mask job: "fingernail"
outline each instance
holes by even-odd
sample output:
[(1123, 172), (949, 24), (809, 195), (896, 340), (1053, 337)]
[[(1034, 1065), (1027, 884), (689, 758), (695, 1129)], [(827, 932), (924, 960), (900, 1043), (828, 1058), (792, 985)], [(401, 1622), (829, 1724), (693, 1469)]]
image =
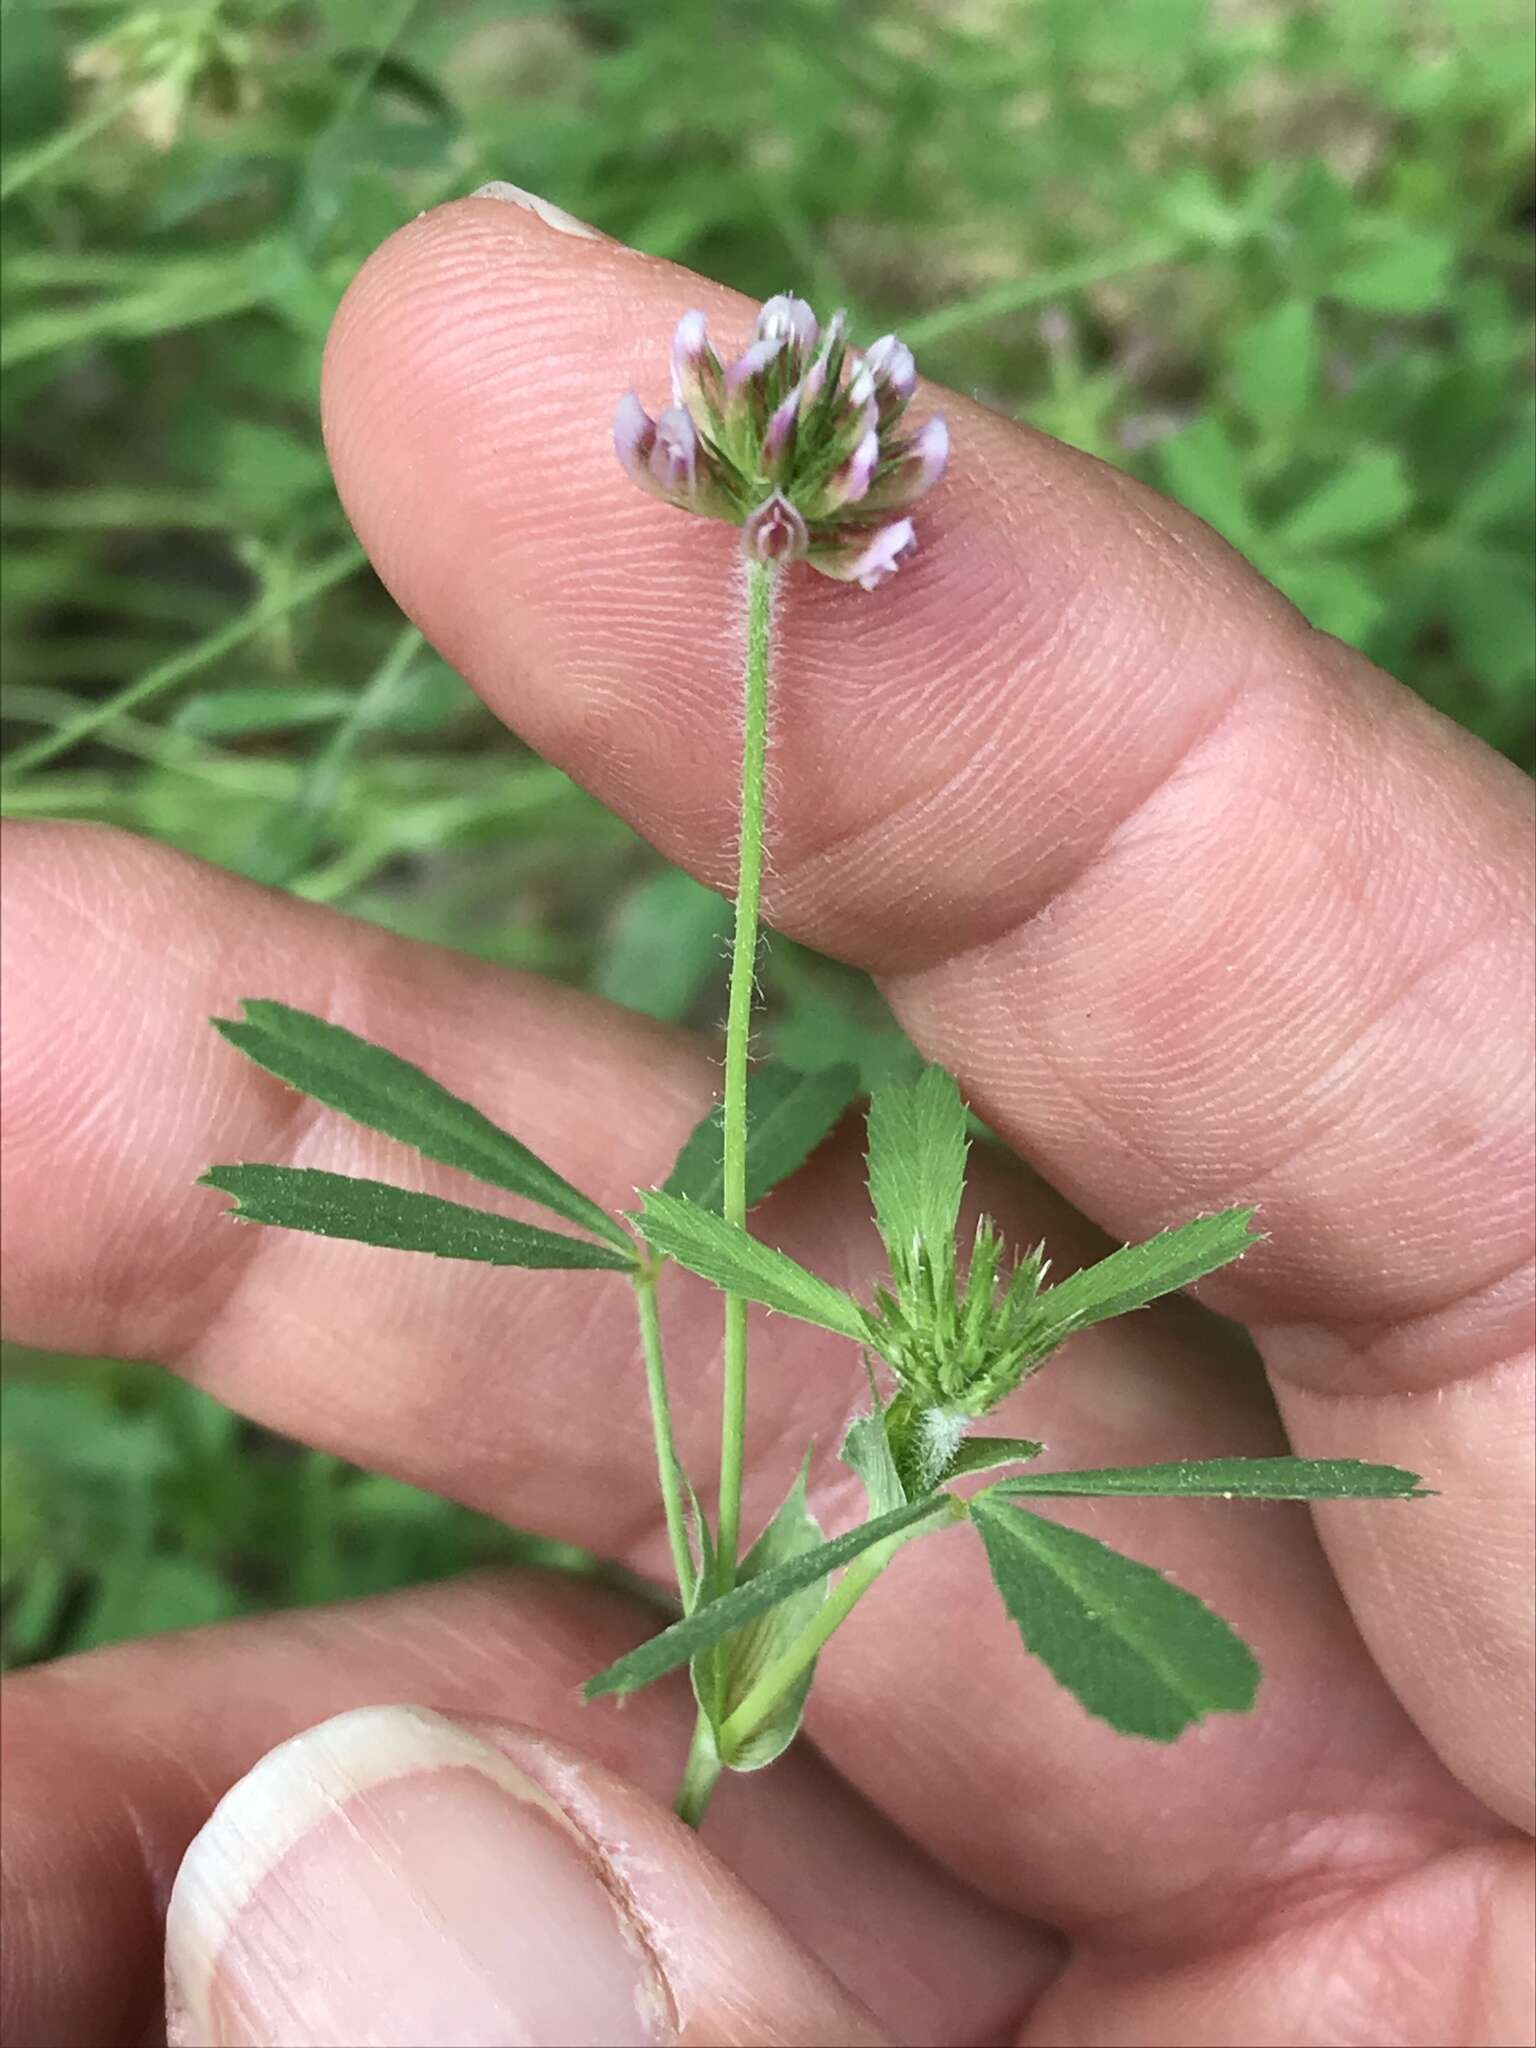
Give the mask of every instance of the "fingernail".
[(471, 193), (470, 197), (502, 201), (516, 205), (532, 214), (552, 230), (575, 237), (605, 241), (611, 239), (598, 229), (584, 222), (552, 203), (507, 181), (495, 180), (483, 184)]
[(172, 2048), (354, 2048), (439, 2042), (481, 2048), (506, 2043), (643, 2044), (674, 2039), (668, 1989), (612, 1875), (562, 1809), (499, 1751), (435, 1713), (407, 1707), (372, 1707), (341, 1715), (275, 1748), (229, 1791), (186, 1853), (173, 1888), (167, 1922), (168, 2033)]

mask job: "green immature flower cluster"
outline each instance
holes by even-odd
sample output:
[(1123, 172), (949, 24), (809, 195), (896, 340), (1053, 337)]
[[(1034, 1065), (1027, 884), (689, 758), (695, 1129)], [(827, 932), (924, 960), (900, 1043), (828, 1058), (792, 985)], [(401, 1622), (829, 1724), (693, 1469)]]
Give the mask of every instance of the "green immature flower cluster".
[(870, 1190), (890, 1266), (890, 1285), (877, 1285), (862, 1316), (869, 1347), (889, 1367), (898, 1389), (886, 1421), (893, 1454), (908, 1488), (935, 1484), (970, 1425), (999, 1405), (1063, 1340), (1070, 1326), (1042, 1290), (1047, 1268), (1042, 1247), (1011, 1264), (1004, 1236), (988, 1216), (976, 1228), (963, 1278), (957, 1251), (959, 1208), (969, 1146), (965, 1109), (952, 1078), (931, 1067), (915, 1083), (882, 1089), (872, 1105), (870, 1123)]
[(959, 1420), (978, 1418), (997, 1406), (1061, 1341), (1052, 1317), (1038, 1299), (1047, 1264), (1041, 1247), (1026, 1255), (1003, 1277), (1006, 1243), (995, 1224), (985, 1216), (978, 1225), (964, 1279), (960, 1279), (953, 1237), (934, 1245), (918, 1239), (893, 1263), (894, 1290), (877, 1286), (869, 1318), (871, 1346), (890, 1368), (904, 1392), (924, 1410), (944, 1411)]
[(909, 510), (942, 474), (948, 455), (948, 431), (941, 415), (909, 433), (904, 416), (917, 383), (912, 353), (892, 334), (860, 353), (848, 346), (844, 313), (838, 311), (823, 328), (806, 302), (782, 294), (762, 306), (749, 347), (725, 366), (708, 341), (704, 313), (689, 311), (678, 324), (672, 348), (673, 405), (652, 420), (632, 391), (619, 402), (614, 424), (615, 453), (634, 482), (676, 507), (740, 526), (745, 555), (761, 563), (804, 559), (824, 575), (873, 589), (895, 572), (917, 545)]

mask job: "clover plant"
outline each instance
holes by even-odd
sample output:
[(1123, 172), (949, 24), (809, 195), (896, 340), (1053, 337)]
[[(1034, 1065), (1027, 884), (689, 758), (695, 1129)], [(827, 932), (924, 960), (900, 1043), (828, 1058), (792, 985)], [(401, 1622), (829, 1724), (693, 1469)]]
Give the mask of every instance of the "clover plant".
[[(250, 1163), (214, 1166), (204, 1180), (236, 1198), (235, 1218), (451, 1259), (621, 1275), (634, 1294), (680, 1618), (587, 1682), (588, 1697), (627, 1694), (687, 1665), (699, 1708), (677, 1810), (696, 1825), (722, 1769), (755, 1770), (775, 1760), (797, 1733), (821, 1648), (902, 1548), (962, 1522), (979, 1538), (1005, 1611), (1026, 1647), (1085, 1708), (1128, 1736), (1168, 1742), (1211, 1713), (1249, 1710), (1261, 1676), (1252, 1652), (1222, 1618), (1153, 1568), (1034, 1511), (1042, 1499), (1133, 1494), (1256, 1500), (1419, 1496), (1416, 1474), (1359, 1461), (1240, 1457), (1107, 1469), (1029, 1471), (1043, 1444), (986, 1432), (987, 1418), (1080, 1331), (1186, 1287), (1240, 1257), (1257, 1239), (1251, 1207), (1198, 1217), (1052, 1282), (1043, 1246), (1016, 1255), (986, 1216), (962, 1250), (958, 1228), (970, 1138), (958, 1085), (937, 1066), (878, 1088), (868, 1108), (868, 1186), (888, 1265), (858, 1294), (834, 1285), (749, 1232), (751, 1208), (802, 1164), (850, 1108), (856, 1079), (844, 1068), (807, 1073), (749, 1060), (764, 844), (764, 785), (775, 604), (793, 562), (873, 592), (916, 548), (912, 509), (945, 468), (949, 438), (941, 417), (907, 427), (917, 379), (911, 352), (891, 335), (856, 352), (839, 313), (822, 326), (806, 303), (783, 295), (762, 307), (750, 345), (727, 366), (710, 346), (702, 313), (682, 317), (672, 350), (673, 403), (652, 420), (632, 393), (618, 403), (614, 447), (628, 476), (673, 506), (739, 526), (745, 565), (744, 716), (738, 871), (721, 1100), (689, 1137), (667, 1178), (623, 1217), (608, 1212), (481, 1112), (390, 1051), (276, 1000), (246, 1000), (242, 1019), (214, 1022), (240, 1052), (302, 1093), (441, 1162), (533, 1202), (563, 1227), (536, 1226), (426, 1194), (319, 1170)], [(840, 1449), (867, 1496), (866, 1518), (829, 1539), (808, 1504), (808, 1452), (770, 1523), (744, 1549), (741, 1524), (751, 1302), (846, 1338), (870, 1399)], [(712, 1485), (683, 1469), (674, 1438), (656, 1280), (672, 1260), (722, 1292), (721, 1453)], [(1002, 1473), (965, 1494), (958, 1480)]]

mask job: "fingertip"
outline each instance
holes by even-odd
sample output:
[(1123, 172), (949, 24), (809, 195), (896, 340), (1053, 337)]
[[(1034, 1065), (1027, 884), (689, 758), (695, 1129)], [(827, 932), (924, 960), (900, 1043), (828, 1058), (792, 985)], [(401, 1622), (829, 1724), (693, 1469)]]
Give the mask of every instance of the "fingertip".
[(875, 2044), (884, 2038), (872, 2020), (674, 1818), (606, 1772), (526, 1731), (405, 1706), (376, 1706), (346, 1712), (278, 1746), (230, 1790), (187, 1852), (174, 1886), (167, 1925), (168, 2030), (174, 2044), (243, 2048), (301, 2039), (311, 2044), (523, 2041), (602, 2044), (779, 2041)]

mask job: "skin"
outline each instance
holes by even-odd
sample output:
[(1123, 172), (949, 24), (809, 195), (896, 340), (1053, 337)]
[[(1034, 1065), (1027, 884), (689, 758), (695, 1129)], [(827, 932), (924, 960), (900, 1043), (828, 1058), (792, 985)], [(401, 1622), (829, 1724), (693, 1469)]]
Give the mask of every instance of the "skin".
[[(592, 1810), (652, 1831), (655, 1884), (685, 1883), (701, 1946), (731, 1948), (742, 1999), (700, 2039), (866, 2039), (856, 2001), (916, 2041), (1517, 2043), (1531, 2038), (1530, 795), (1518, 773), (1298, 615), (1197, 520), (1089, 459), (948, 394), (955, 465), (921, 513), (921, 554), (873, 598), (795, 573), (783, 611), (767, 915), (776, 928), (873, 970), (905, 1025), (1016, 1152), (978, 1177), (1010, 1236), (1073, 1259), (1224, 1203), (1258, 1201), (1268, 1242), (1200, 1296), (1253, 1340), (1182, 1302), (1082, 1337), (998, 1420), (1079, 1465), (1277, 1450), (1388, 1460), (1423, 1472), (1439, 1497), (1412, 1505), (1050, 1504), (1204, 1595), (1254, 1642), (1267, 1674), (1253, 1718), (1220, 1717), (1168, 1749), (1114, 1737), (1020, 1653), (965, 1531), (913, 1546), (823, 1657), (803, 1744), (770, 1774), (725, 1785), (703, 1840), (771, 1909), (697, 1882), (697, 1848), (641, 1794), (668, 1799), (687, 1727), (682, 1687), (658, 1688), (620, 1714), (573, 1704), (575, 1684), (647, 1627), (618, 1595), (517, 1575), (115, 1648), (7, 1682), (5, 2038), (17, 2043), (143, 2041), (158, 2007), (160, 1920), (178, 1856), (221, 1792), (277, 1740), (347, 1705), (406, 1698), (571, 1744), (628, 1782), (576, 1767)], [(195, 1177), (211, 1159), (268, 1159), (370, 1174), (494, 1204), (496, 1197), (301, 1102), (219, 1042), (204, 1020), (260, 993), (318, 1010), (424, 1064), (613, 1206), (662, 1175), (716, 1082), (709, 1048), (598, 1003), (359, 926), (128, 837), (72, 826), (23, 826), (5, 843), (7, 1334), (34, 1345), (159, 1358), (245, 1413), (305, 1441), (665, 1574), (630, 1298), (621, 1280), (461, 1267), (229, 1224)], [(325, 365), (327, 438), (345, 505), (388, 588), (511, 727), (706, 881), (730, 885), (735, 747), (732, 537), (634, 493), (605, 445), (615, 393), (659, 399), (669, 328), (694, 303), (732, 343), (752, 309), (714, 285), (484, 198), (415, 221), (375, 255), (341, 307)], [(823, 1520), (852, 1519), (852, 1481), (829, 1454), (861, 1391), (839, 1341), (774, 1320), (755, 1336), (746, 1525), (770, 1513), (808, 1436)], [(760, 1233), (855, 1286), (875, 1270), (855, 1132), (843, 1133), (758, 1213)], [(685, 1462), (712, 1469), (719, 1299), (673, 1274), (662, 1303)]]

